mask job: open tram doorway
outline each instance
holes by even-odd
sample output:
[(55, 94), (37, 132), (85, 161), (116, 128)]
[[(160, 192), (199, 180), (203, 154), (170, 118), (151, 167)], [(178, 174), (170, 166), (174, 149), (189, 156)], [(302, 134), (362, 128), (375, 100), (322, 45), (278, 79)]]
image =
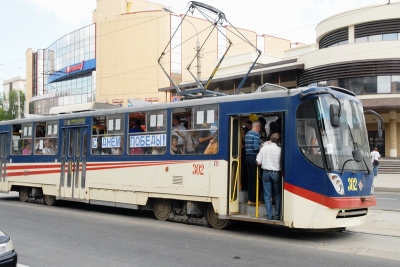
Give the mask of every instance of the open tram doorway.
[(88, 127), (69, 127), (62, 129), (62, 152), (61, 159), (60, 194), (62, 198), (85, 199), (86, 180), (87, 144)]
[(8, 185), (6, 179), (6, 164), (9, 151), (8, 146), (8, 133), (0, 133), (0, 163), (1, 167), (0, 182), (0, 192), (8, 192)]
[[(280, 224), (283, 219), (283, 164), (282, 160), (283, 156), (283, 145), (284, 135), (283, 126), (284, 112), (275, 112), (273, 113), (260, 113), (242, 114), (230, 117), (230, 152), (229, 187), (229, 214), (232, 219), (253, 221), (254, 220), (262, 220), (268, 222)], [(281, 156), (280, 165), (281, 169), (280, 174), (280, 189), (281, 195), (280, 208), (280, 215), (278, 219), (267, 220), (267, 212), (264, 197), (264, 190), (262, 178), (263, 172), (262, 168), (256, 166), (253, 173), (255, 177), (253, 180), (255, 184), (251, 186), (248, 178), (249, 172), (247, 169), (246, 160), (245, 137), (248, 132), (252, 130), (252, 123), (258, 120), (262, 126), (259, 132), (261, 146), (269, 145), (272, 133), (280, 133), (280, 138)], [(252, 203), (248, 202), (249, 187), (254, 186), (256, 193), (256, 201)], [(276, 207), (274, 189), (272, 189), (272, 196), (271, 200), (273, 209)]]

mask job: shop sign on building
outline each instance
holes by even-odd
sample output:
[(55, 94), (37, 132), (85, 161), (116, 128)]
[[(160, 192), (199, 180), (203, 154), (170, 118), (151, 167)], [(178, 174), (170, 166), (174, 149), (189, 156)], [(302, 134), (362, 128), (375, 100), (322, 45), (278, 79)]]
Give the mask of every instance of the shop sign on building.
[(110, 102), (107, 100), (100, 100), (95, 102), (107, 104)]
[(112, 99), (112, 103), (123, 103), (124, 102), (123, 99)]
[(82, 70), (84, 65), (84, 61), (81, 62), (81, 63), (70, 66), (67, 67), (65, 71), (68, 74), (75, 71)]
[(159, 98), (158, 100), (158, 97), (152, 97), (148, 98), (145, 98), (145, 101), (148, 102), (158, 102)]

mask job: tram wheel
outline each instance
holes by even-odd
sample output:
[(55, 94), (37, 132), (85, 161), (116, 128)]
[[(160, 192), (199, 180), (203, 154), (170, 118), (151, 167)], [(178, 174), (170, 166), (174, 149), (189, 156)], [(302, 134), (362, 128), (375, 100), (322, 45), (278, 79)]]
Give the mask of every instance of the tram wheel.
[(154, 199), (153, 204), (153, 212), (155, 216), (158, 220), (165, 221), (168, 219), (172, 211), (172, 209), (171, 202), (167, 199)]
[(43, 195), (43, 199), (44, 203), (48, 206), (53, 206), (55, 205), (57, 201), (56, 202), (56, 197), (51, 195)]
[(28, 200), (29, 196), (29, 188), (27, 187), (20, 187), (19, 192), (19, 198), (21, 202), (26, 202)]
[(211, 203), (210, 202), (207, 206), (206, 211), (206, 219), (207, 221), (213, 228), (218, 229), (220, 230), (225, 229), (230, 225), (230, 221), (226, 219), (219, 219), (217, 213), (215, 213), (214, 209)]

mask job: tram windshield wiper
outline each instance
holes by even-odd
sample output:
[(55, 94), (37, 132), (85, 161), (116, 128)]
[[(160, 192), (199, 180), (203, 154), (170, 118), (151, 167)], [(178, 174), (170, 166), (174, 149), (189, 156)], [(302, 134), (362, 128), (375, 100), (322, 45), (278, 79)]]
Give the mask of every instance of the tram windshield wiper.
[(350, 133), (352, 144), (353, 142), (353, 149), (352, 153), (353, 159), (349, 159), (345, 161), (342, 167), (341, 174), (343, 174), (346, 163), (351, 161), (355, 161), (358, 163), (362, 161), (363, 161), (368, 171), (368, 174), (372, 173), (371, 172), (367, 165), (365, 161), (365, 159), (361, 153), (358, 147), (358, 145), (354, 138), (352, 131), (349, 124), (348, 125), (348, 129)]

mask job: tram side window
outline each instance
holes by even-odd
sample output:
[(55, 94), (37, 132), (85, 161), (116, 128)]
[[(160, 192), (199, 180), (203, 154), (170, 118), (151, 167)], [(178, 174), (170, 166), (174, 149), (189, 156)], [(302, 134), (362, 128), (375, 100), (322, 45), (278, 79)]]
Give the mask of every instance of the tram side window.
[(23, 124), (13, 125), (13, 134), (12, 139), (11, 154), (14, 155), (31, 155), (32, 153), (32, 123), (27, 123)]
[(317, 132), (319, 128), (316, 122), (316, 118), (314, 108), (314, 100), (307, 100), (301, 104), (297, 110), (296, 116), (297, 122), (296, 126), (297, 138), (298, 145), (301, 151), (307, 159), (317, 166), (323, 169), (324, 165), (319, 142), (318, 141), (318, 134)]
[(58, 151), (58, 121), (47, 121), (45, 122), (39, 122), (35, 123), (35, 139), (34, 151), (35, 155), (56, 155)]
[[(188, 108), (177, 108), (173, 110), (172, 119), (172, 126), (170, 142), (171, 142), (171, 154), (180, 154), (178, 153), (187, 154), (216, 154), (218, 150), (218, 130), (219, 126), (218, 111), (218, 105), (207, 105), (205, 106), (199, 106)], [(173, 141), (173, 136), (177, 136), (177, 141)]]
[(129, 141), (128, 154), (133, 155), (156, 155), (165, 154), (166, 140), (166, 110), (156, 110), (154, 111), (131, 113), (129, 115), (129, 119), (130, 125), (129, 129), (128, 134)]
[[(185, 154), (189, 151), (186, 150), (189, 149), (187, 141), (188, 141), (191, 135), (192, 129), (192, 122), (191, 118), (192, 112), (192, 108), (177, 108), (173, 109), (171, 121), (172, 121), (171, 132), (171, 136), (169, 140), (171, 142), (170, 147), (170, 154)], [(192, 145), (190, 148), (194, 147)]]
[(218, 150), (218, 144), (219, 136), (218, 138), (219, 120), (219, 111), (217, 105), (209, 105), (205, 106), (193, 107), (193, 123), (194, 129), (198, 131), (199, 143), (198, 154), (216, 154)]
[(124, 114), (112, 114), (114, 115), (103, 116), (99, 116), (93, 117), (92, 131), (91, 152), (94, 155), (120, 155), (124, 154), (124, 146), (125, 148), (124, 135), (125, 128), (124, 119)]

